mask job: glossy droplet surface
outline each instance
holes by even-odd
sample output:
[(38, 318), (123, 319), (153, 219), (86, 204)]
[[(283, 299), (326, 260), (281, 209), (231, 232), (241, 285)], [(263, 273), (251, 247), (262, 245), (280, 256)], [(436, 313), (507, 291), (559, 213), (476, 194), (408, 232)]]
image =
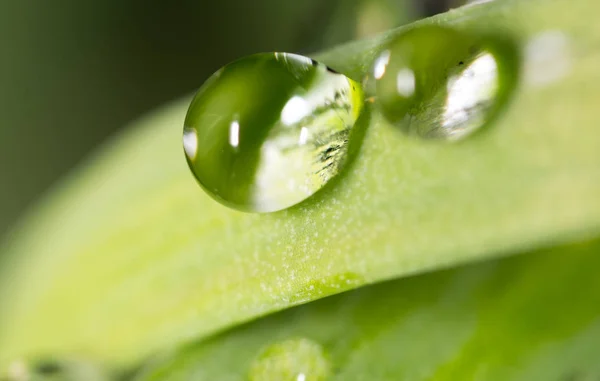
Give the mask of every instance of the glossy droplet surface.
[(328, 379), (331, 373), (331, 365), (323, 348), (317, 343), (311, 340), (304, 338), (295, 338), (279, 342), (266, 347), (251, 364), (248, 377), (250, 381), (323, 381)]
[(270, 212), (284, 209), (294, 205), (314, 194), (339, 173), (346, 159), (350, 133), (361, 111), (364, 96), (358, 83), (306, 57), (285, 53), (266, 53), (249, 56), (228, 64), (213, 75), (201, 88), (192, 101), (185, 120), (183, 139), (183, 146), (189, 166), (200, 184), (212, 197), (226, 205), (243, 211)]
[(392, 41), (374, 62), (370, 80), (379, 108), (388, 121), (396, 125), (408, 134), (426, 138), (458, 140), (474, 132), (488, 123), (504, 103), (515, 82), (516, 72), (516, 61), (506, 46), (448, 28), (435, 26), (427, 26), (410, 30)]

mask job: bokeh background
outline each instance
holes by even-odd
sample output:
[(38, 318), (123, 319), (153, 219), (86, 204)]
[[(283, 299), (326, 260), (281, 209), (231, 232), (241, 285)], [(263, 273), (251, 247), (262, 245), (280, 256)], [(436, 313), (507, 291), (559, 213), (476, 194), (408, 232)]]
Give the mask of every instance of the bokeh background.
[(0, 0), (0, 239), (40, 196), (97, 146), (137, 117), (169, 101), (193, 92), (207, 77), (224, 64), (243, 55), (264, 51), (280, 51), (310, 53), (348, 40), (367, 37), (387, 29), (458, 6), (461, 1), (439, 0), (234, 0), (213, 1), (195, 0), (157, 1), (125, 0)]

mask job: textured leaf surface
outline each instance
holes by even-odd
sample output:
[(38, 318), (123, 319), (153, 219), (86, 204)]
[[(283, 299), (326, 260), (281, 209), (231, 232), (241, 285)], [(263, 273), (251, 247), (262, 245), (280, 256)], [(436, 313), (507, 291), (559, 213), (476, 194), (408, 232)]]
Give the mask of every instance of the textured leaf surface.
[[(544, 380), (548, 381), (595, 380), (600, 376), (600, 364), (597, 360), (600, 346), (600, 280), (596, 274), (600, 261), (600, 241), (571, 246), (388, 282), (331, 297), (283, 312), (238, 328), (150, 365), (137, 381), (225, 380), (230, 381), (246, 380), (248, 371), (263, 349), (273, 344), (299, 338), (321, 344), (335, 372), (329, 380), (401, 380), (422, 381), (468, 380), (513, 381)], [(307, 366), (301, 370), (308, 381), (317, 370)], [(267, 374), (262, 381), (278, 381)]]
[[(182, 125), (188, 100), (180, 101), (143, 120), (105, 148), (47, 197), (3, 248), (0, 284), (0, 362), (27, 353), (82, 354), (125, 365), (186, 340), (198, 339), (252, 318), (366, 284), (596, 234), (600, 226), (600, 134), (597, 121), (597, 95), (600, 88), (600, 27), (594, 17), (599, 6), (593, 1), (549, 0), (513, 1), (463, 8), (424, 22), (504, 34), (524, 50), (530, 39), (550, 30), (559, 31), (568, 39), (568, 68), (562, 77), (541, 87), (520, 82), (510, 105), (489, 130), (458, 144), (439, 144), (406, 137), (373, 113), (364, 114), (361, 124), (367, 127), (362, 148), (340, 179), (299, 206), (283, 212), (266, 215), (243, 214), (220, 206), (201, 191), (187, 169), (181, 146)], [(403, 31), (397, 30), (373, 40), (344, 45), (316, 58), (359, 80), (387, 39)]]

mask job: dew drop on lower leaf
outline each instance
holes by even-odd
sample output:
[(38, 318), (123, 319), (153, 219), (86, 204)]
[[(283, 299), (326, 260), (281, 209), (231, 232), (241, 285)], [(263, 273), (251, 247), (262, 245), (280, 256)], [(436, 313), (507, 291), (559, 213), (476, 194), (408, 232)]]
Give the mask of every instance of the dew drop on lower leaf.
[(201, 186), (215, 199), (232, 208), (252, 212), (272, 212), (288, 208), (313, 195), (339, 173), (347, 158), (350, 133), (362, 109), (364, 96), (358, 83), (309, 58), (289, 53), (263, 53), (249, 56), (230, 63), (215, 73), (200, 89), (191, 103), (185, 121), (183, 137), (183, 145), (188, 164)]
[(375, 93), (376, 102), (385, 118), (408, 134), (420, 137), (447, 140), (460, 140), (489, 123), (506, 100), (516, 81), (516, 59), (507, 45), (488, 39), (475, 37), (467, 33), (440, 26), (423, 26), (408, 31), (393, 40), (374, 62), (369, 85)]
[(30, 360), (16, 360), (9, 364), (5, 371), (0, 373), (0, 380), (5, 381), (108, 381), (110, 378), (108, 374), (96, 365), (89, 362), (71, 358), (61, 360), (50, 358)]
[(331, 366), (327, 355), (321, 345), (307, 338), (293, 338), (270, 345), (263, 349), (254, 360), (250, 366), (248, 377), (249, 381), (324, 381), (328, 379), (331, 374)]

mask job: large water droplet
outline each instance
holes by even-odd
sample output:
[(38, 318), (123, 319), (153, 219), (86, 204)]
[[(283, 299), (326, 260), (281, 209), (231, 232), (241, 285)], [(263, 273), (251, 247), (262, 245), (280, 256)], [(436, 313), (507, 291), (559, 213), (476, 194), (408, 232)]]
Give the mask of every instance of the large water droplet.
[(285, 53), (266, 53), (248, 56), (227, 65), (214, 74), (202, 87), (192, 101), (185, 120), (183, 143), (188, 164), (201, 185), (212, 197), (226, 205), (243, 211), (270, 212), (287, 208), (311, 196), (338, 174), (346, 160), (349, 136), (363, 105), (363, 91), (356, 82), (306, 57)]
[(323, 381), (328, 379), (331, 373), (331, 365), (323, 348), (317, 343), (311, 340), (304, 338), (299, 338), (295, 339), (290, 339), (273, 344), (265, 348), (253, 362), (250, 367), (249, 376), (249, 381)]
[(380, 109), (386, 118), (409, 134), (427, 138), (458, 140), (472, 133), (487, 124), (505, 101), (514, 84), (516, 63), (507, 46), (485, 39), (480, 39), (452, 29), (436, 26), (413, 28), (390, 43), (374, 62), (371, 83)]

